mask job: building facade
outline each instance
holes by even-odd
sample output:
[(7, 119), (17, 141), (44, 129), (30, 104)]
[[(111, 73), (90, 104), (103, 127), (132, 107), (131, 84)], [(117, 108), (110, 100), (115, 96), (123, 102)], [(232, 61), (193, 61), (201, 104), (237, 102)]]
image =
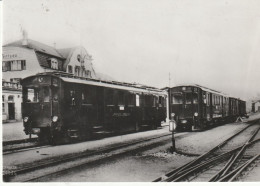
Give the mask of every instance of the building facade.
[(20, 82), (23, 78), (39, 73), (46, 72), (58, 71), (70, 73), (76, 76), (92, 78), (97, 78), (92, 63), (92, 57), (88, 53), (84, 47), (77, 47), (65, 49), (58, 49), (44, 44), (27, 38), (27, 34), (24, 32), (23, 39), (7, 44), (2, 47), (2, 117), (2, 122), (15, 121), (22, 121), (21, 110), (22, 94)]

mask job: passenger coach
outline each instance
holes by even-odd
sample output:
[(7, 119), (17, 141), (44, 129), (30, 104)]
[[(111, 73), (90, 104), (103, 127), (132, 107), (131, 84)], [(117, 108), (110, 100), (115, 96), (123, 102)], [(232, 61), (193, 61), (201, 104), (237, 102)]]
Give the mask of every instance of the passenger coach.
[(184, 129), (189, 131), (199, 129), (203, 129), (213, 124), (218, 124), (222, 123), (226, 121), (233, 121), (239, 116), (246, 116), (246, 110), (245, 101), (230, 97), (218, 91), (214, 90), (198, 85), (181, 85), (174, 87), (168, 89), (169, 97), (169, 113), (170, 119), (174, 119), (177, 123), (177, 130)]
[(56, 142), (62, 139), (82, 139), (91, 138), (93, 135), (103, 133), (123, 133), (133, 131), (138, 131), (142, 129), (155, 128), (160, 126), (162, 121), (166, 119), (166, 102), (167, 92), (155, 88), (124, 83), (116, 82), (108, 82), (95, 80), (91, 79), (74, 77), (68, 74), (63, 73), (43, 73), (34, 76), (28, 77), (22, 80), (23, 94), (23, 101), (22, 106), (23, 114), (24, 130), (26, 134), (37, 134), (40, 140), (47, 140)]

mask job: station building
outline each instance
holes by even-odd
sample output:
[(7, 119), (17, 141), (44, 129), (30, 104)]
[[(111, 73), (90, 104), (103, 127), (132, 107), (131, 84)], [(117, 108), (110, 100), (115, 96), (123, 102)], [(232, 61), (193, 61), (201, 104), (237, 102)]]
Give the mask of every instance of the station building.
[(23, 32), (23, 39), (4, 45), (2, 48), (2, 118), (2, 122), (15, 121), (22, 121), (21, 110), (22, 94), (20, 82), (23, 78), (39, 73), (56, 71), (70, 73), (76, 76), (92, 78), (94, 79), (98, 78), (93, 67), (92, 62), (92, 57), (87, 51), (84, 47), (80, 46), (71, 48), (61, 49), (57, 49), (34, 40), (28, 39), (26, 32)]

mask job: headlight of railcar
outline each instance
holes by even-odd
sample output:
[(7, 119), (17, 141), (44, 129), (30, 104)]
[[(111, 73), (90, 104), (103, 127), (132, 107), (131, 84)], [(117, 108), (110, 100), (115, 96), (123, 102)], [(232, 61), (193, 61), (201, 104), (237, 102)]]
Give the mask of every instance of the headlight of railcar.
[(196, 113), (195, 111), (194, 116), (197, 117), (198, 115), (197, 111)]
[(29, 118), (30, 117), (24, 117), (23, 121), (26, 123), (27, 121), (28, 123)]
[(58, 120), (58, 116), (53, 116), (52, 120), (53, 122), (57, 122)]
[(187, 122), (187, 120), (181, 120), (182, 125), (183, 124), (186, 124)]

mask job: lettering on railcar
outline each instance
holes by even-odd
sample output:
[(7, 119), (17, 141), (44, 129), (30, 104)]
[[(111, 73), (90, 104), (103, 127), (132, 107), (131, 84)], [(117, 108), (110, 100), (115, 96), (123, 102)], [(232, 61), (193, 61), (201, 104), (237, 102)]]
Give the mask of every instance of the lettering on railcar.
[(130, 116), (130, 113), (113, 113), (113, 115), (111, 116), (116, 117), (125, 117)]

